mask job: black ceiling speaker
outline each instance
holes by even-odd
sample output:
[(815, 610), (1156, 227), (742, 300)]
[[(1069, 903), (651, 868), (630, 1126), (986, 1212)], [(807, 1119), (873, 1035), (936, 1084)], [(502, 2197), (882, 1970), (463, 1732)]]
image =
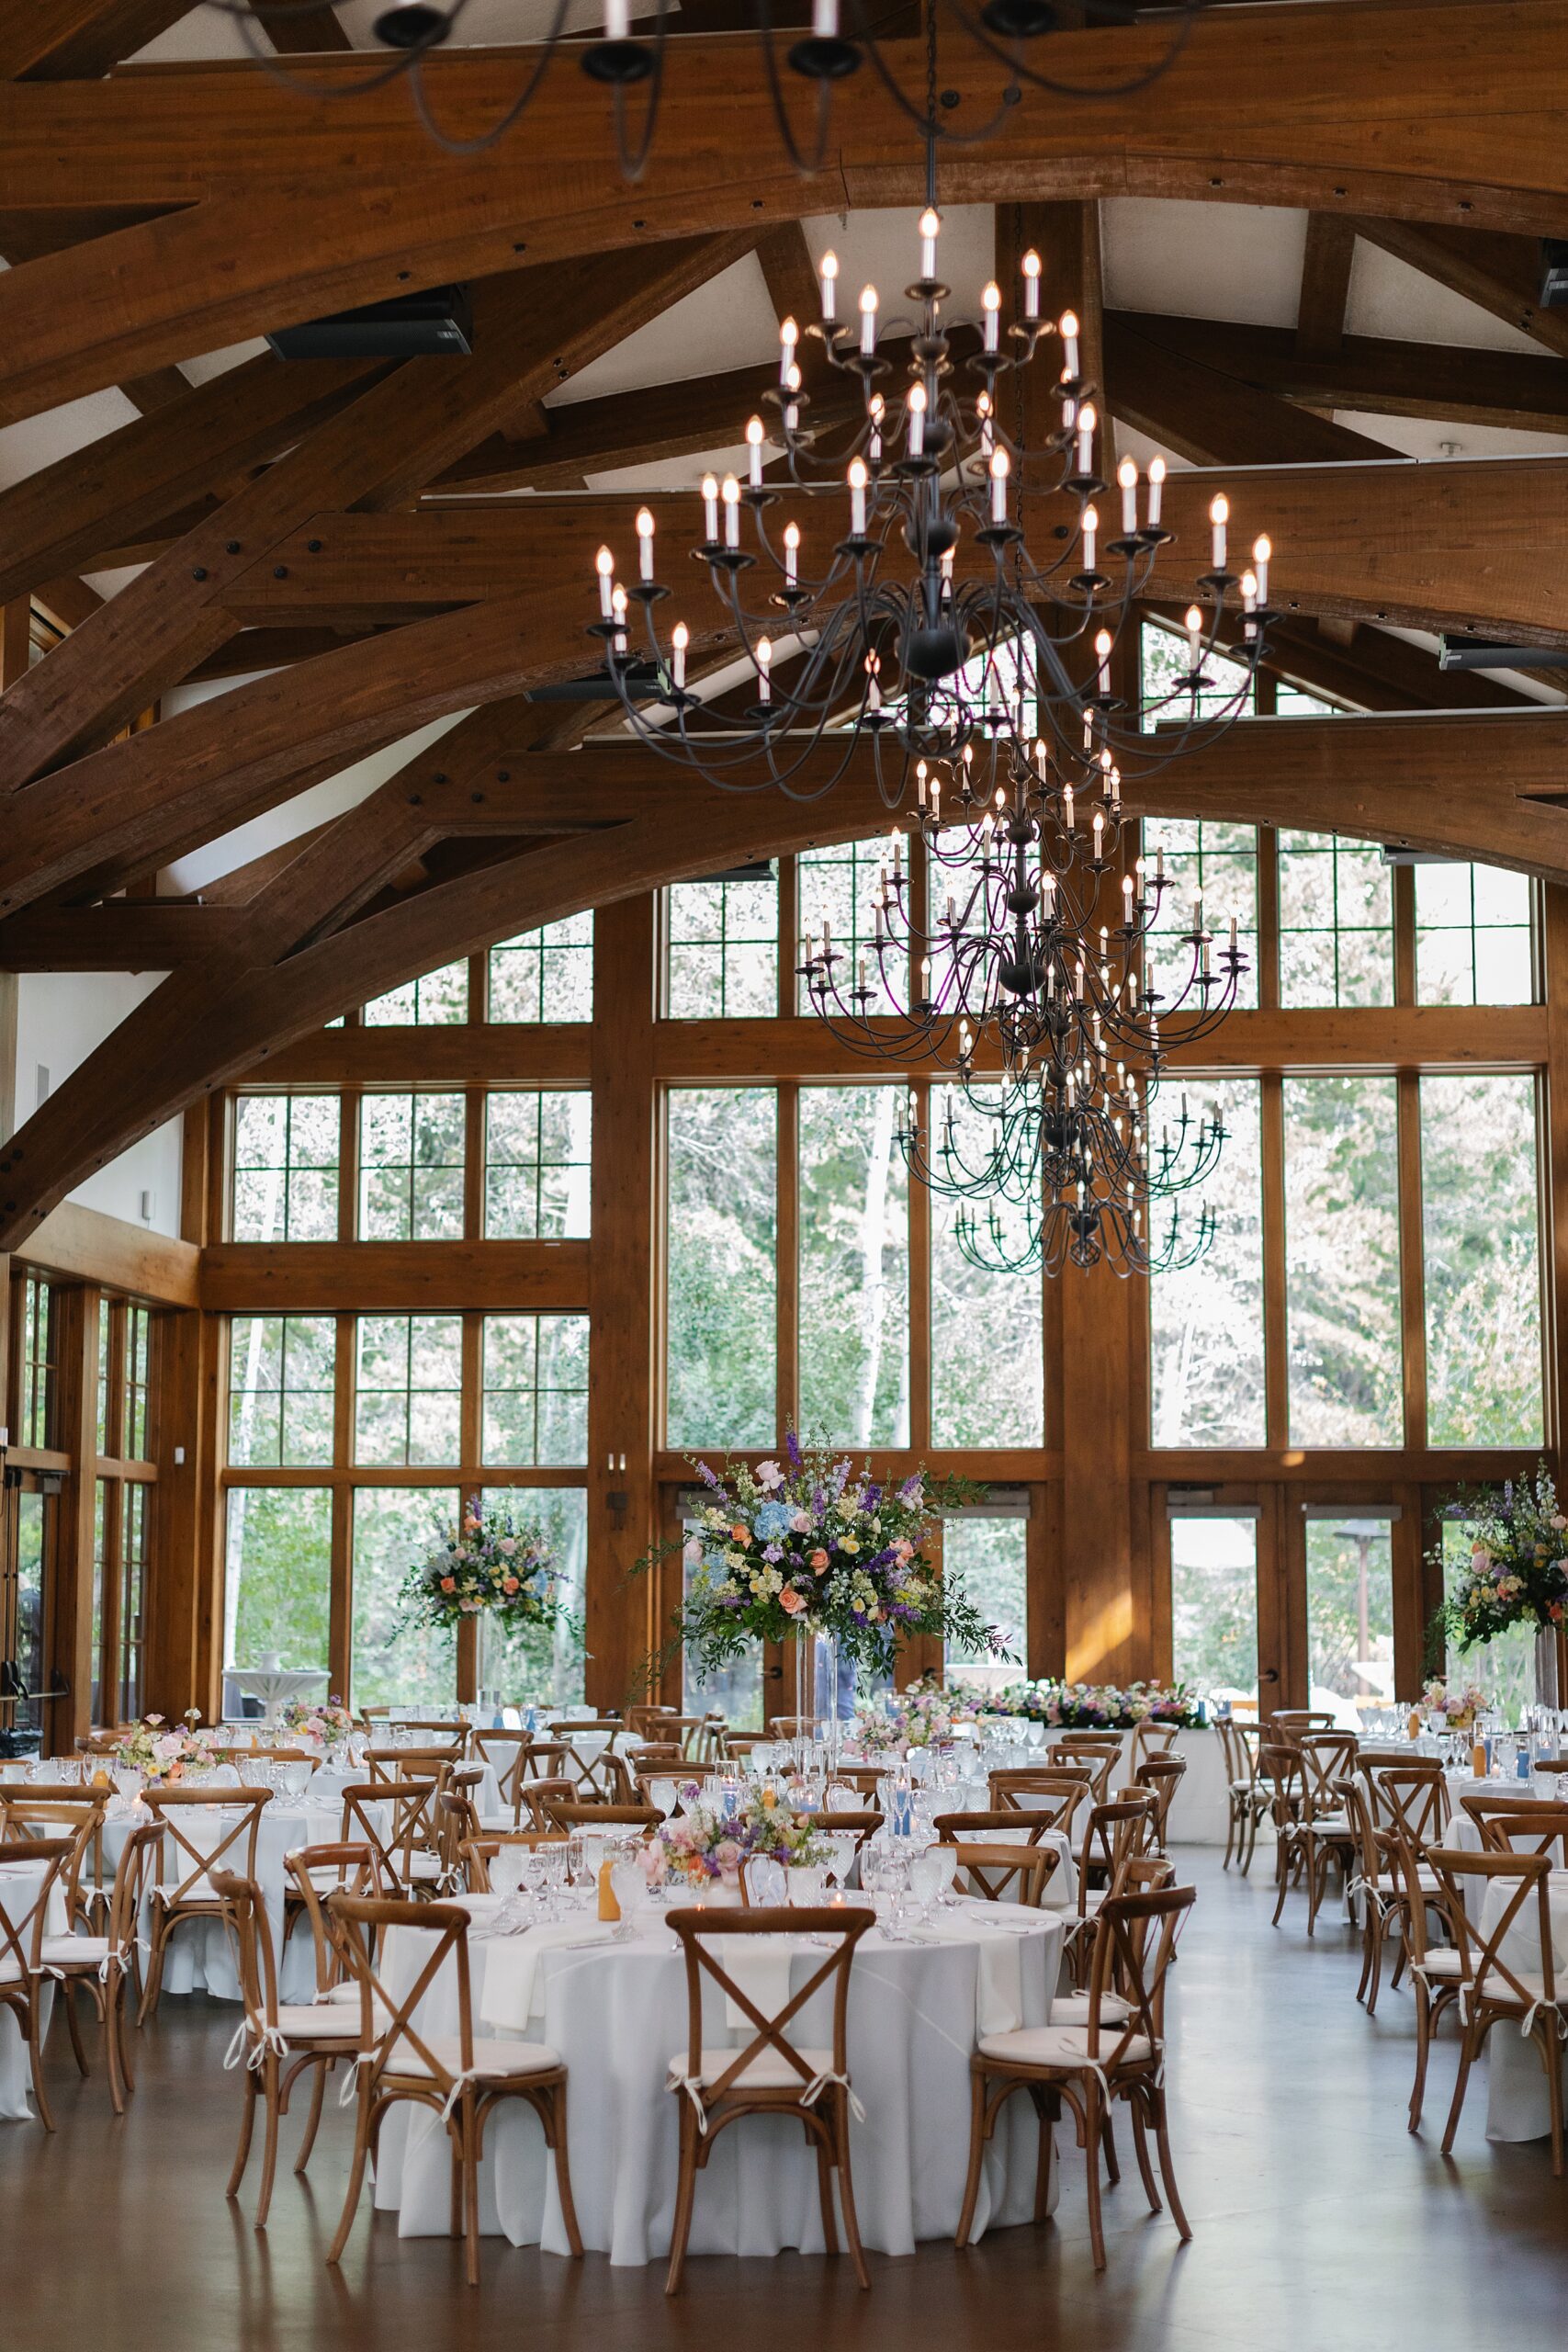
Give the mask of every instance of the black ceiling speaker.
[(468, 356), (473, 345), (471, 298), (468, 287), (449, 285), (389, 300), (274, 331), (266, 338), (274, 352), (283, 359), (378, 358), (400, 359), (418, 356)]
[(1541, 246), (1540, 307), (1550, 309), (1568, 307), (1568, 239), (1544, 239)]
[(1444, 635), (1439, 639), (1438, 668), (1444, 672), (1513, 669), (1529, 670), (1568, 668), (1568, 649), (1552, 648), (1476, 638), (1464, 638)]

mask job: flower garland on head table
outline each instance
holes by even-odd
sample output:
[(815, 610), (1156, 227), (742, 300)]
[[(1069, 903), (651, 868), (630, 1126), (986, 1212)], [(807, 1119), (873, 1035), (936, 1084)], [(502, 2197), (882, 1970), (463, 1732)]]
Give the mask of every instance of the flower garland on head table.
[[(1451, 1642), (1461, 1653), (1486, 1643), (1519, 1623), (1539, 1628), (1562, 1624), (1568, 1603), (1568, 1520), (1559, 1511), (1553, 1483), (1543, 1461), (1532, 1480), (1507, 1481), (1501, 1488), (1462, 1493), (1443, 1509), (1442, 1517), (1461, 1520), (1472, 1531), (1470, 1561), (1455, 1589), (1433, 1619), (1433, 1645)], [(1442, 1571), (1443, 1551), (1440, 1541), (1427, 1556)]]
[(1191, 1728), (1202, 1721), (1200, 1702), (1186, 1686), (1137, 1682), (1126, 1687), (1060, 1682), (1047, 1679), (1005, 1685), (994, 1693), (976, 1694), (972, 1713), (1017, 1717), (1043, 1724), (1047, 1728), (1126, 1730), (1146, 1721)]
[[(693, 1675), (704, 1679), (743, 1654), (751, 1643), (801, 1634), (829, 1637), (864, 1672), (889, 1668), (901, 1639), (932, 1635), (972, 1655), (1008, 1656), (996, 1632), (967, 1599), (956, 1577), (940, 1575), (926, 1548), (941, 1511), (972, 1500), (980, 1490), (962, 1479), (929, 1480), (923, 1470), (887, 1485), (818, 1445), (803, 1448), (792, 1428), (786, 1437), (785, 1464), (728, 1464), (722, 1478), (703, 1462), (694, 1465), (710, 1496), (699, 1517), (695, 1556), (670, 1648), (680, 1648)], [(636, 1564), (643, 1571), (686, 1542), (679, 1537)]]
[(489, 1616), (508, 1628), (564, 1623), (567, 1615), (558, 1595), (556, 1555), (542, 1535), (500, 1510), (482, 1514), (476, 1498), (465, 1510), (455, 1535), (437, 1538), (423, 1559), (410, 1567), (402, 1587), (400, 1626), (447, 1630), (469, 1617)]

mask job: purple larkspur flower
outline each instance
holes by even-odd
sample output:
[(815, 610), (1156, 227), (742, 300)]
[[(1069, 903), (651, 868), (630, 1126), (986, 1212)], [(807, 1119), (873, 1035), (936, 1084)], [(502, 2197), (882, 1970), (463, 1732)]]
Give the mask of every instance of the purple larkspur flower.
[(909, 1476), (903, 1483), (899, 1490), (900, 1498), (906, 1505), (914, 1506), (922, 1500), (922, 1487), (920, 1476), (917, 1473)]
[(786, 1431), (786, 1455), (793, 1468), (798, 1470), (803, 1467), (803, 1457), (796, 1434), (792, 1425)]
[(705, 1463), (699, 1462), (696, 1466), (699, 1476), (709, 1488), (715, 1491), (722, 1491), (721, 1483), (717, 1476)]
[(874, 1485), (871, 1485), (863, 1489), (861, 1499), (862, 1508), (868, 1513), (875, 1510), (882, 1498), (882, 1489)]

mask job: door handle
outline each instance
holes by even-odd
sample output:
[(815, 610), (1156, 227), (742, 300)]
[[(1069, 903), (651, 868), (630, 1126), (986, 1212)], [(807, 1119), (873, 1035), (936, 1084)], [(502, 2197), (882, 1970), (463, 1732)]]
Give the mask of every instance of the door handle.
[(1279, 1681), (1279, 1669), (1272, 1668), (1260, 1670), (1259, 1679), (1261, 1682), (1275, 1683)]
[(784, 1668), (780, 1666), (775, 1665), (764, 1668), (764, 1679), (782, 1680), (784, 1677)]

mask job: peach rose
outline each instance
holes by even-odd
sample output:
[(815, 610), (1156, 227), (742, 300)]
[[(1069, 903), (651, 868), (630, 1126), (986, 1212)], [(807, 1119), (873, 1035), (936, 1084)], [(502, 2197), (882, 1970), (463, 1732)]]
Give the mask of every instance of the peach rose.
[(818, 1548), (809, 1555), (809, 1564), (812, 1568), (818, 1571), (826, 1569), (829, 1564), (829, 1556), (825, 1549)]
[(444, 1591), (449, 1593), (456, 1589), (456, 1579), (450, 1576), (440, 1578), (440, 1589)]
[(519, 1589), (519, 1579), (514, 1577), (506, 1577), (502, 1582), (502, 1589), (509, 1595), (515, 1593)]
[(780, 1593), (780, 1603), (786, 1612), (793, 1616), (804, 1611), (807, 1604), (803, 1596), (793, 1588), (786, 1587)]

